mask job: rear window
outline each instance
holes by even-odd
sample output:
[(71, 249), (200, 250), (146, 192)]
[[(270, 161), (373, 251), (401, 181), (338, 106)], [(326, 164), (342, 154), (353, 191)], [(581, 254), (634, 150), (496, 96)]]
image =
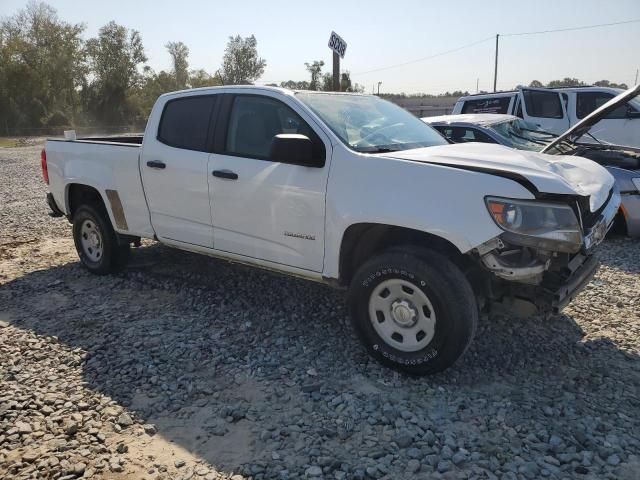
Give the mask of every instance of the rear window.
[(489, 113), (504, 114), (508, 113), (508, 110), (511, 99), (508, 95), (507, 97), (501, 97), (485, 99), (469, 100), (465, 101), (461, 113)]
[(167, 145), (178, 148), (200, 151), (207, 151), (207, 137), (211, 115), (215, 100), (215, 95), (188, 97), (168, 101), (165, 107), (161, 119), (158, 132), (158, 140)]
[(560, 97), (557, 92), (549, 92), (533, 90), (523, 90), (523, 95), (527, 114), (532, 117), (545, 118), (555, 118), (559, 119), (563, 118), (563, 112)]

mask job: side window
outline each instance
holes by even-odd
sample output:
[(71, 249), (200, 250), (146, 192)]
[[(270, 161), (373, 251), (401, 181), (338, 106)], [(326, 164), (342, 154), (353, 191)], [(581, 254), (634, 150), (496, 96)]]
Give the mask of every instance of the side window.
[(484, 143), (496, 143), (490, 136), (481, 131), (477, 129), (468, 129), (467, 134), (473, 139), (467, 140), (470, 141)]
[(496, 143), (492, 138), (480, 131), (474, 128), (462, 127), (439, 127), (439, 129), (445, 137), (455, 143), (475, 142), (488, 143)]
[(168, 101), (164, 108), (159, 127), (157, 137), (160, 142), (173, 147), (199, 151), (207, 151), (207, 137), (211, 115), (216, 97), (215, 95), (186, 97)]
[(250, 95), (237, 95), (234, 100), (231, 111), (225, 143), (225, 153), (261, 159), (268, 159), (271, 143), (274, 136), (283, 133), (304, 135), (311, 139), (314, 147), (314, 159), (325, 159), (325, 151), (324, 144), (307, 123), (289, 107), (280, 101), (266, 96)]
[(528, 116), (543, 118), (555, 118), (559, 119), (563, 118), (563, 111), (559, 96), (557, 92), (550, 92), (534, 90), (523, 90), (523, 95), (526, 109)]
[[(578, 118), (583, 118), (613, 98), (614, 98), (614, 95), (606, 92), (579, 92), (577, 95), (576, 114)], [(624, 104), (612, 111), (604, 118), (609, 119), (621, 119), (626, 118), (628, 109), (630, 108), (634, 110), (631, 106)]]
[(508, 113), (508, 110), (511, 98), (509, 95), (504, 97), (491, 98), (485, 99), (469, 100), (465, 101), (461, 113), (495, 113), (504, 114)]

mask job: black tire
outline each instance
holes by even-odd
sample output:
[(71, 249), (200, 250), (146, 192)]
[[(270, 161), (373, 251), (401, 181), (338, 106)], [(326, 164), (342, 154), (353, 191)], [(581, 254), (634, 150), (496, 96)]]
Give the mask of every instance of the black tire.
[[(371, 355), (384, 365), (415, 375), (427, 375), (442, 371), (449, 367), (464, 354), (474, 336), (478, 320), (478, 309), (474, 293), (469, 282), (456, 265), (437, 252), (408, 247), (400, 249), (396, 248), (373, 258), (360, 267), (352, 280), (349, 295), (352, 323), (360, 339)], [(376, 318), (372, 320), (369, 311), (369, 302), (372, 295), (383, 282), (396, 279), (407, 282), (421, 290), (431, 303), (433, 312), (428, 307), (425, 316), (435, 315), (435, 324), (430, 331), (431, 339), (424, 335), (424, 331), (418, 332), (415, 348), (421, 349), (413, 351), (403, 351), (390, 344), (377, 331), (372, 322), (395, 322), (391, 309), (388, 314), (376, 311)], [(421, 348), (420, 336), (429, 343)], [(392, 323), (390, 328), (403, 332), (396, 324)], [(421, 309), (411, 304), (411, 312)], [(410, 342), (414, 330), (408, 331)], [(382, 292), (376, 294), (383, 298), (384, 286)], [(421, 295), (418, 291), (410, 295)], [(402, 335), (396, 339), (403, 341)]]
[[(73, 218), (73, 234), (75, 246), (79, 257), (83, 265), (91, 272), (98, 275), (105, 275), (118, 271), (126, 265), (130, 252), (130, 244), (120, 245), (107, 213), (104, 209), (99, 206), (91, 205), (82, 205), (75, 212)], [(86, 223), (97, 231), (100, 239), (101, 249), (101, 255), (97, 258), (90, 258), (82, 244), (82, 226)]]

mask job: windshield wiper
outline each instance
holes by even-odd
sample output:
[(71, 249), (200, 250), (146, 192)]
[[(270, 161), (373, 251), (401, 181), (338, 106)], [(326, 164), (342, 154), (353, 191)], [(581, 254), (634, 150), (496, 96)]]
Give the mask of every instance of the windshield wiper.
[(380, 146), (382, 147), (365, 147), (357, 148), (357, 152), (358, 151), (362, 153), (383, 153), (396, 152), (402, 150), (401, 148), (392, 148), (384, 146)]

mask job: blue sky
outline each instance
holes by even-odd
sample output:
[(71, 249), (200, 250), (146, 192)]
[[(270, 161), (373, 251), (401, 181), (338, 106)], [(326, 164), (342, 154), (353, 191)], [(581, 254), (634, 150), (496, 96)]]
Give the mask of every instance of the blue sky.
[[(256, 34), (259, 54), (268, 61), (262, 83), (307, 79), (304, 62), (324, 59), (327, 72), (331, 67), (331, 53), (326, 44), (333, 29), (349, 43), (342, 67), (351, 71), (353, 80), (364, 85), (369, 92), (378, 81), (382, 82), (381, 91), (437, 93), (457, 89), (475, 91), (477, 78), (481, 89), (491, 89), (493, 82), (494, 41), (490, 40), (450, 54), (401, 67), (363, 74), (370, 70), (410, 61), (469, 44), (496, 34), (543, 30), (640, 19), (640, 0), (612, 0), (608, 2), (591, 0), (519, 1), (459, 1), (455, 2), (403, 0), (393, 2), (376, 0), (307, 2), (315, 7), (296, 6), (296, 2), (246, 0), (226, 1), (102, 0), (48, 0), (49, 4), (56, 8), (60, 17), (68, 21), (86, 23), (86, 37), (95, 35), (101, 26), (111, 20), (140, 31), (152, 67), (156, 70), (169, 68), (169, 58), (163, 46), (169, 41), (183, 41), (191, 49), (190, 66), (213, 72), (219, 67), (228, 36)], [(631, 84), (640, 65), (640, 22), (598, 29), (537, 35), (501, 38), (498, 88), (507, 88), (536, 79), (544, 82), (569, 76), (592, 82), (603, 78)], [(11, 15), (27, 4), (24, 0), (1, 0), (0, 16)]]

